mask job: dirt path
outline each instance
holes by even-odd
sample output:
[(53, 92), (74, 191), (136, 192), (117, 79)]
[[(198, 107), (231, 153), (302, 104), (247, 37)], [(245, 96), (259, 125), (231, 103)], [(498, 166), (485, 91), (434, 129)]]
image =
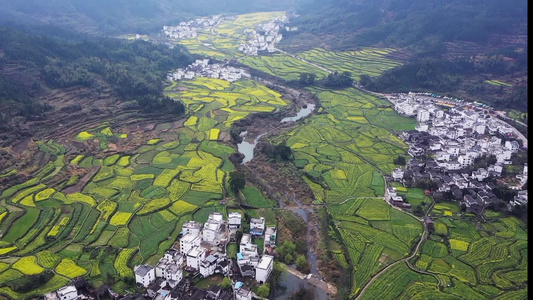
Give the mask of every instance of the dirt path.
[[(422, 235), (416, 246), (410, 255), (391, 264), (373, 276), (370, 281), (365, 284), (365, 285), (361, 290), (359, 294), (355, 299), (357, 300), (362, 298), (367, 289), (373, 284), (378, 277), (394, 266), (402, 262), (406, 262), (406, 263), (410, 269), (418, 273), (434, 276), (437, 280), (440, 287), (442, 284), (440, 278), (435, 274), (424, 271), (419, 270), (410, 264), (412, 263), (408, 262), (417, 255), (423, 242), (425, 242), (427, 238), (429, 233), (427, 230), (426, 226), (424, 226), (424, 230)], [(425, 216), (427, 216), (434, 206), (435, 202), (433, 201), (426, 213)], [(414, 217), (419, 220), (421, 220), (410, 213), (406, 212), (408, 214)]]
[(212, 35), (218, 36), (218, 34), (219, 33), (215, 32), (215, 29), (218, 25), (219, 27), (219, 25), (222, 20), (222, 18), (220, 18), (215, 25), (212, 26), (210, 30)]

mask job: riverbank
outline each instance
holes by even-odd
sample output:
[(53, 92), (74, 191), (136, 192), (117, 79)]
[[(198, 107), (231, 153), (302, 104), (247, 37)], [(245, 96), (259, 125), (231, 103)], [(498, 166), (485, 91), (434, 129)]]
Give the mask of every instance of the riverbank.
[(284, 271), (280, 280), (280, 282), (284, 285), (286, 289), (282, 295), (275, 295), (273, 299), (280, 300), (287, 299), (292, 293), (296, 292), (303, 287), (312, 290), (316, 300), (325, 300), (330, 298), (337, 293), (337, 289), (335, 286), (324, 281), (311, 274), (305, 274), (283, 263), (279, 263)]

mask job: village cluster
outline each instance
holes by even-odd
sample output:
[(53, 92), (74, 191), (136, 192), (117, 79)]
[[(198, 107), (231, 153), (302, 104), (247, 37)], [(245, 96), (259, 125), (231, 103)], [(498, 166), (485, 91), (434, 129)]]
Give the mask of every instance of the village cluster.
[[(271, 254), (275, 246), (276, 234), (276, 227), (265, 227), (265, 218), (250, 218), (250, 233), (243, 233), (240, 242), (236, 261), (227, 257), (226, 248), (229, 243), (235, 241), (238, 232), (241, 228), (242, 216), (238, 211), (229, 213), (228, 220), (224, 220), (221, 213), (214, 212), (210, 214), (207, 221), (203, 224), (193, 221), (189, 221), (183, 225), (178, 247), (174, 247), (167, 251), (156, 266), (144, 265), (134, 267), (136, 283), (145, 287), (150, 299), (167, 300), (183, 299), (186, 295), (187, 299), (232, 299), (234, 293), (237, 300), (251, 299), (252, 293), (249, 287), (243, 282), (251, 282), (247, 278), (259, 284), (266, 283), (273, 269), (274, 258)], [(219, 287), (214, 286), (207, 290), (203, 290), (192, 286), (190, 280), (198, 276), (206, 278), (214, 274), (221, 274), (232, 279), (233, 292), (228, 290), (221, 291)], [(260, 255), (257, 245), (253, 243), (252, 237), (260, 237), (265, 235), (264, 244), (264, 254)], [(188, 278), (183, 279), (183, 271), (188, 272)]]
[[(203, 300), (207, 299), (220, 300), (252, 300), (251, 284), (262, 284), (267, 282), (273, 269), (274, 261), (273, 251), (276, 246), (276, 227), (267, 227), (264, 217), (250, 219), (250, 232), (242, 234), (236, 259), (228, 258), (226, 250), (229, 243), (236, 242), (236, 238), (242, 231), (242, 213), (234, 212), (228, 213), (228, 220), (224, 220), (223, 215), (217, 212), (212, 212), (204, 224), (194, 221), (183, 224), (179, 240), (172, 248), (168, 250), (155, 266), (146, 264), (134, 266), (135, 281), (137, 286), (145, 288), (145, 293), (121, 297), (105, 286), (99, 290), (115, 299), (158, 300)], [(80, 278), (69, 285), (46, 295), (46, 300), (59, 300), (92, 299), (82, 287), (77, 286), (76, 282), (85, 281)], [(219, 274), (232, 279), (232, 290), (223, 290), (218, 286), (214, 285), (205, 290), (194, 286), (193, 281), (196, 277), (205, 278), (215, 274)], [(264, 237), (263, 253), (261, 254), (253, 239)]]
[(210, 18), (201, 18), (193, 20), (186, 22), (182, 22), (177, 26), (163, 26), (163, 32), (167, 38), (178, 40), (179, 39), (192, 39), (198, 37), (198, 30), (199, 30), (215, 26), (219, 22), (224, 19), (233, 19), (236, 17), (228, 17), (214, 16)]
[[(257, 30), (251, 29), (245, 30), (244, 33), (247, 37), (246, 43), (240, 44), (238, 50), (247, 55), (257, 56), (260, 51), (276, 52), (275, 45), (281, 41), (282, 37), (280, 30), (284, 24), (288, 22), (288, 18), (284, 16), (280, 18), (276, 18), (265, 23), (258, 25)], [(298, 29), (295, 27), (290, 27), (284, 26), (285, 30), (290, 31), (294, 31)]]
[(206, 77), (225, 80), (231, 82), (239, 80), (243, 78), (250, 78), (250, 74), (249, 74), (242, 69), (220, 64), (210, 64), (208, 59), (204, 59), (202, 60), (196, 60), (195, 62), (183, 69), (178, 69), (174, 72), (168, 74), (167, 79), (172, 81), (176, 81), (184, 79), (192, 79), (196, 77)]
[[(391, 175), (393, 180), (400, 181), (406, 186), (412, 186), (415, 180), (429, 179), (439, 184), (438, 193), (451, 192), (454, 199), (459, 200), (465, 204), (467, 211), (480, 212), (484, 206), (498, 199), (491, 191), (495, 184), (483, 182), (489, 177), (501, 177), (504, 164), (511, 164), (511, 156), (520, 150), (519, 142), (507, 140), (503, 143), (502, 138), (517, 138), (516, 129), (487, 113), (486, 107), (459, 100), (454, 103), (450, 101), (435, 101), (434, 97), (429, 97), (425, 94), (401, 94), (389, 99), (394, 105), (394, 109), (402, 115), (416, 118), (419, 122), (415, 130), (402, 132), (400, 136), (409, 146), (408, 152), (413, 158), (407, 163), (406, 170), (400, 168), (394, 169)], [(488, 156), (493, 154), (496, 158), (496, 162), (484, 168), (468, 171), (476, 158)], [(402, 207), (411, 207), (396, 192), (394, 188), (387, 188), (386, 197), (391, 204)], [(527, 180), (527, 163), (525, 163), (522, 172), (517, 175), (518, 185), (511, 187), (519, 190)], [(527, 190), (523, 190), (509, 205), (510, 209), (514, 204), (527, 204)]]

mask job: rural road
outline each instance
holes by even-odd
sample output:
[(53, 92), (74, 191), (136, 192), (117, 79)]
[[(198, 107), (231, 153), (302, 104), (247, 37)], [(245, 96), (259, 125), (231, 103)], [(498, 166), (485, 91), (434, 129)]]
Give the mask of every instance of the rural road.
[[(494, 120), (501, 124), (503, 124), (509, 126), (513, 129), (513, 133), (521, 140), (523, 144), (523, 148), (527, 149), (528, 145), (527, 144), (527, 138), (519, 131), (513, 126), (506, 122), (502, 120), (495, 117), (493, 117)], [(528, 126), (526, 125), (525, 125), (526, 127)]]
[[(405, 261), (409, 268), (414, 271), (420, 273), (433, 276), (437, 279), (440, 286), (441, 284), (440, 279), (434, 274), (427, 272), (418, 270), (411, 265), (409, 261), (416, 256), (423, 242), (427, 239), (428, 233), (426, 226), (424, 226), (424, 230), (422, 235), (414, 250), (411, 255), (395, 262), (386, 267), (382, 270), (373, 276), (370, 281), (366, 283), (364, 287), (361, 290), (359, 294), (354, 300), (360, 300), (366, 291), (374, 282), (380, 275), (384, 273), (389, 269), (398, 264)], [(425, 216), (427, 216), (435, 204), (434, 200), (426, 212)], [(408, 214), (414, 217), (415, 216), (409, 213)]]
[(219, 35), (215, 32), (215, 28), (219, 25), (222, 20), (222, 18), (220, 18), (215, 25), (212, 26), (210, 30), (211, 32), (211, 34), (215, 35)]
[(494, 113), (501, 117), (505, 119), (514, 121), (526, 127), (528, 126), (528, 125), (518, 120), (514, 119), (511, 118), (506, 115), (505, 111), (494, 111)]

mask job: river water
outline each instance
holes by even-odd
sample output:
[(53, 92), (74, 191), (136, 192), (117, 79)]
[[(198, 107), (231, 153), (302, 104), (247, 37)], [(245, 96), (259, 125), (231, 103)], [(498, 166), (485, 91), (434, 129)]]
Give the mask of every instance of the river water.
[(296, 116), (291, 117), (287, 117), (281, 120), (281, 123), (292, 121), (296, 121), (312, 113), (312, 112), (315, 108), (315, 104), (307, 104), (307, 107), (305, 108), (300, 109)]
[[(260, 135), (251, 143), (247, 141), (243, 138), (243, 141), (237, 145), (238, 147), (238, 152), (243, 154), (244, 158), (242, 162), (243, 164), (251, 160), (253, 156), (254, 149), (258, 141), (262, 136), (267, 133), (264, 133)], [(316, 104), (307, 104), (307, 107), (301, 109), (295, 116), (291, 117), (286, 117), (279, 122), (283, 123), (291, 121), (296, 121), (309, 115), (313, 112)], [(245, 131), (240, 134), (241, 137), (245, 137), (248, 131)]]
[[(280, 281), (283, 287), (274, 287), (273, 294), (273, 299), (278, 300), (285, 300), (292, 294), (302, 288), (310, 289), (314, 290), (315, 300), (327, 300), (328, 298), (325, 291), (310, 284), (308, 282), (288, 272), (284, 271), (282, 274)], [(256, 138), (252, 143), (244, 140), (238, 144), (238, 151), (244, 155), (243, 164), (250, 161), (253, 157), (253, 152), (258, 140), (267, 133), (263, 133)], [(317, 267), (317, 257), (311, 250), (310, 239), (311, 241), (311, 229), (308, 225), (307, 238), (308, 249), (307, 258), (311, 266), (310, 271), (312, 274), (319, 275)], [(316, 106), (315, 104), (307, 104), (307, 107), (303, 108), (293, 117), (286, 117), (279, 122), (283, 123), (292, 121), (296, 121), (309, 115), (313, 112)], [(296, 199), (293, 200), (299, 207), (292, 209), (292, 211), (302, 217), (307, 224), (309, 224), (308, 211), (302, 207), (302, 204)], [(240, 134), (244, 138), (247, 134), (246, 130)], [(283, 209), (283, 204), (280, 200), (280, 208)]]
[(281, 286), (274, 287), (272, 294), (270, 299), (281, 300), (285, 300), (289, 298), (292, 294), (296, 292), (303, 287), (304, 288), (313, 291), (314, 295), (314, 299), (308, 299), (311, 300), (328, 300), (327, 292), (310, 284), (307, 280), (301, 279), (297, 276), (293, 274), (286, 271), (282, 271), (281, 277), (279, 281)]
[[(303, 207), (302, 209), (302, 205), (295, 197), (294, 201), (298, 206), (300, 208), (296, 209), (292, 209), (292, 211), (302, 217), (307, 225), (308, 223), (307, 230), (307, 244), (308, 246), (307, 259), (310, 264), (310, 272), (313, 274), (319, 275), (317, 265), (317, 256), (312, 252), (311, 247), (310, 240), (311, 242), (311, 229), (308, 216), (308, 212)], [(310, 210), (309, 208), (309, 212), (312, 212), (311, 208)]]
[(253, 142), (254, 143), (246, 142), (244, 138), (248, 131), (244, 131), (239, 135), (243, 138), (242, 142), (237, 145), (238, 147), (238, 152), (242, 153), (244, 156), (244, 158), (242, 162), (243, 164), (249, 161), (253, 158), (253, 152), (256, 145), (258, 141), (262, 136), (266, 134), (267, 133), (264, 133), (258, 136)]

